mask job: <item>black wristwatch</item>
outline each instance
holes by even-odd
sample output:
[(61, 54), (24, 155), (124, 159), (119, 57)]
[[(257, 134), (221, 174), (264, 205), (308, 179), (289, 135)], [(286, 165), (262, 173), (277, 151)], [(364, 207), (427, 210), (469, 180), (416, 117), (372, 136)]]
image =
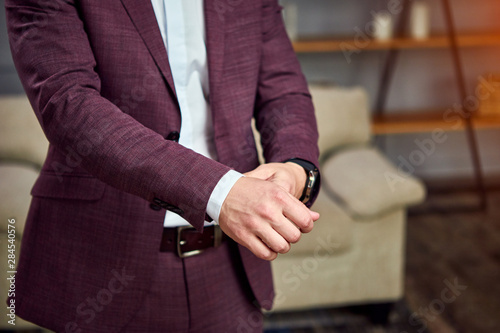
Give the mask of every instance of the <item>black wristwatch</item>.
[(304, 160), (298, 158), (293, 158), (284, 162), (292, 162), (297, 164), (303, 167), (305, 171), (307, 176), (305, 186), (302, 195), (299, 200), (304, 203), (308, 202), (315, 192), (316, 187), (315, 186), (317, 183), (319, 175), (319, 171), (314, 164)]

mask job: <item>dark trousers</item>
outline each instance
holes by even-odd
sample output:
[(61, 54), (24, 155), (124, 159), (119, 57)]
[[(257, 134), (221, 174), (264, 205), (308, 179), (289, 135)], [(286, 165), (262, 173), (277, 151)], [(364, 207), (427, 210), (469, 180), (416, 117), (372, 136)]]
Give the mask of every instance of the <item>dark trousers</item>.
[(150, 292), (145, 298), (139, 311), (121, 332), (182, 332), (197, 333), (224, 332), (239, 333), (262, 332), (262, 313), (256, 305), (239, 257), (239, 253), (235, 243), (231, 241), (225, 241), (220, 247), (209, 249), (197, 256), (181, 259), (176, 254), (168, 252), (160, 253), (157, 272), (153, 280)]

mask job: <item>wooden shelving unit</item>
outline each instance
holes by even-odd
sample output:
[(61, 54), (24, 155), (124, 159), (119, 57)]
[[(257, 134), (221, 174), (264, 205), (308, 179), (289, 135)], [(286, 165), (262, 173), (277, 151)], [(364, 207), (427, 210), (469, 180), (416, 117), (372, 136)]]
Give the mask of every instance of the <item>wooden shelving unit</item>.
[[(410, 38), (395, 38), (389, 41), (368, 40), (357, 47), (352, 38), (332, 37), (312, 37), (294, 41), (293, 46), (296, 53), (312, 53), (337, 52), (357, 50), (362, 51), (406, 50), (417, 49), (435, 49), (451, 47), (449, 35), (436, 35), (422, 40), (418, 40)], [(466, 126), (464, 120), (458, 127), (456, 121), (448, 122), (443, 119), (445, 110), (417, 110), (417, 112), (392, 113), (373, 117), (372, 132), (377, 135), (386, 134), (396, 134), (426, 132), (439, 128), (449, 131), (464, 130)], [(462, 48), (477, 47), (500, 46), (500, 32), (474, 33), (464, 33), (457, 36), (458, 46)], [(500, 117), (488, 117), (474, 116), (473, 121), (474, 129), (485, 129), (500, 128)]]
[[(448, 35), (436, 35), (423, 40), (417, 40), (410, 38), (396, 38), (389, 41), (383, 41), (371, 40), (363, 43), (357, 47), (352, 38), (332, 37), (313, 37), (301, 39), (293, 42), (294, 50), (298, 53), (315, 53), (351, 51), (355, 49), (362, 51), (371, 51), (423, 49), (450, 48), (450, 40)], [(456, 122), (446, 122), (443, 118), (444, 110), (418, 110), (415, 112), (393, 113), (374, 117), (372, 127), (373, 133), (378, 135), (385, 134), (396, 134), (426, 132), (439, 128), (452, 131), (465, 129), (465, 122), (461, 122), (460, 126), (456, 126)], [(475, 47), (500, 46), (500, 32), (491, 32), (485, 33), (476, 32), (472, 33), (464, 33), (457, 36), (458, 46), (462, 48)], [(474, 128), (483, 129), (500, 128), (500, 117), (488, 117), (474, 116), (473, 121)]]
[[(487, 204), (483, 173), (480, 160), (477, 140), (475, 132), (478, 129), (500, 128), (500, 117), (482, 116), (475, 114), (471, 118), (446, 120), (446, 110), (410, 110), (398, 113), (385, 113), (385, 106), (391, 79), (394, 73), (394, 64), (401, 50), (428, 49), (447, 49), (451, 51), (452, 63), (456, 77), (460, 100), (464, 101), (468, 97), (459, 48), (500, 46), (500, 32), (481, 32), (457, 33), (455, 27), (451, 7), (450, 0), (441, 0), (447, 31), (444, 35), (435, 35), (422, 40), (400, 37), (388, 41), (368, 40), (356, 40), (352, 37), (346, 37), (332, 36), (300, 39), (293, 42), (293, 47), (296, 53), (354, 52), (373, 51), (387, 51), (386, 61), (382, 74), (372, 125), (372, 132), (377, 135), (428, 132), (437, 129), (448, 131), (456, 131), (460, 130), (466, 133), (475, 179), (480, 200), (479, 208), (486, 211)], [(396, 36), (401, 36), (408, 19), (408, 9), (412, 0), (403, 0), (403, 11), (398, 25)]]
[[(422, 110), (410, 113), (404, 112), (397, 112), (375, 116), (372, 122), (372, 132), (377, 135), (429, 132), (437, 129), (441, 129), (445, 131), (462, 131), (466, 128), (466, 124), (464, 120), (452, 118), (448, 120), (444, 118), (445, 110)], [(491, 129), (500, 128), (500, 117), (490, 116), (472, 117), (472, 122), (475, 129)]]
[[(293, 42), (294, 50), (298, 53), (312, 53), (337, 52), (357, 50), (362, 51), (380, 51), (397, 49), (401, 50), (450, 48), (450, 40), (448, 35), (437, 35), (421, 40), (409, 38), (395, 38), (389, 41), (368, 40), (357, 47), (352, 38), (332, 37), (312, 37), (299, 40)], [(396, 134), (426, 132), (439, 128), (449, 131), (456, 131), (465, 129), (465, 122), (461, 122), (460, 127), (454, 122), (446, 122), (443, 118), (444, 110), (418, 110), (418, 112), (393, 113), (374, 117), (372, 127), (373, 133), (378, 135), (385, 134)], [(457, 36), (458, 46), (462, 48), (475, 47), (500, 46), (500, 32), (491, 32), (487, 33), (476, 32), (472, 33), (464, 33)], [(500, 128), (500, 117), (487, 117), (475, 116), (472, 121), (475, 129), (483, 129)]]
[[(437, 35), (426, 39), (420, 40), (409, 38), (396, 38), (389, 41), (383, 41), (371, 40), (356, 44), (352, 38), (338, 37), (314, 37), (298, 40), (293, 42), (293, 47), (296, 53), (302, 53), (340, 52), (344, 50), (375, 51), (373, 50), (408, 49), (422, 49), (447, 48), (451, 47), (448, 35)], [(495, 46), (500, 46), (500, 32), (484, 33), (474, 33), (460, 34), (457, 38), (458, 46), (463, 48), (468, 47)]]

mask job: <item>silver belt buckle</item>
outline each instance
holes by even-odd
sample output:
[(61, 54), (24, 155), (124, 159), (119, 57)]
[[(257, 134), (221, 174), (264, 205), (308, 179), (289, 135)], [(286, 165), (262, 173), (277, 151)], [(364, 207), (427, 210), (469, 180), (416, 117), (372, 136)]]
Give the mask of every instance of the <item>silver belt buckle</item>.
[(186, 252), (182, 252), (181, 247), (181, 246), (185, 244), (186, 242), (185, 240), (181, 240), (181, 235), (183, 230), (194, 229), (196, 229), (194, 227), (187, 225), (185, 226), (181, 226), (177, 227), (177, 238), (176, 242), (177, 248), (177, 255), (181, 258), (185, 258), (197, 255), (202, 253), (204, 251), (202, 250), (195, 250)]

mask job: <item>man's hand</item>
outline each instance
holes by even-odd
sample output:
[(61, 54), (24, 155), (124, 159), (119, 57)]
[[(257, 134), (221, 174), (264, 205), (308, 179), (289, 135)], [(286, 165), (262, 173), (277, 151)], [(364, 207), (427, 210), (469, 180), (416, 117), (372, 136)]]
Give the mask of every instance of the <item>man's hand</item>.
[(299, 199), (302, 195), (306, 181), (307, 176), (304, 170), (304, 168), (296, 163), (290, 162), (284, 163), (273, 163), (263, 164), (249, 172), (245, 173), (246, 176), (260, 179), (270, 181), (280, 186), (296, 198)]
[(290, 249), (290, 244), (299, 241), (302, 232), (306, 233), (312, 230), (314, 221), (319, 218), (319, 214), (311, 211), (302, 203), (281, 187), (272, 182), (250, 177), (242, 177), (234, 185), (223, 203), (219, 219), (219, 224), (221, 228), (227, 235), (240, 244), (246, 247), (258, 257), (267, 260), (274, 260), (278, 253), (287, 253)]

